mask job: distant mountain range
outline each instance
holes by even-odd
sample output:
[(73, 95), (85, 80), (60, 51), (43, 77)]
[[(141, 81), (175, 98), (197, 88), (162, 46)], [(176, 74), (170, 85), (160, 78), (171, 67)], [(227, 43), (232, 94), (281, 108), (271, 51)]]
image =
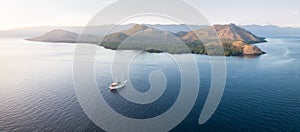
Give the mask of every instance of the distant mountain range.
[[(84, 29), (87, 34), (95, 35), (97, 36), (101, 36), (105, 35), (106, 31), (113, 25), (101, 25), (99, 26), (90, 26), (86, 27), (76, 26), (41, 26), (33, 27), (19, 28), (7, 30), (0, 31), (0, 37), (15, 37), (28, 38), (35, 37), (55, 29), (60, 29), (65, 30), (79, 34)], [(239, 27), (241, 27), (257, 35), (262, 36), (269, 36), (290, 35), (300, 35), (300, 28), (284, 27), (280, 27), (272, 25), (263, 26), (257, 25), (243, 25)], [(162, 31), (168, 31), (173, 33), (184, 32), (188, 32), (192, 30), (188, 28), (189, 27), (195, 30), (210, 27), (207, 25), (176, 25), (172, 24), (168, 25), (154, 24), (145, 24), (146, 26), (161, 30)], [(118, 25), (111, 33), (119, 32), (130, 28), (135, 24), (128, 24), (126, 25)]]
[[(90, 43), (98, 43), (99, 40), (103, 39), (100, 45), (110, 49), (124, 49), (145, 50), (151, 52), (158, 52), (181, 53), (191, 52), (197, 54), (224, 55), (224, 54), (219, 51), (214, 50), (214, 48), (216, 45), (216, 40), (220, 39), (223, 45), (225, 54), (226, 55), (230, 56), (243, 55), (257, 55), (265, 53), (257, 47), (249, 44), (255, 43), (266, 42), (264, 37), (258, 37), (250, 32), (233, 24), (225, 25), (215, 25), (211, 27), (202, 27), (198, 30), (190, 31), (186, 30), (175, 33), (154, 28), (153, 26), (134, 24), (131, 28), (117, 32), (114, 32), (108, 35), (104, 36), (96, 36), (92, 34), (85, 34), (80, 36), (79, 42)], [(68, 31), (62, 30), (54, 30), (39, 37), (32, 38), (27, 40), (35, 41), (54, 42), (66, 42), (73, 43), (77, 41), (79, 34)], [(189, 47), (187, 48), (183, 47), (182, 41)], [(208, 51), (206, 48), (213, 49)]]
[(246, 28), (244, 29), (248, 30), (258, 35), (267, 36), (278, 36), (295, 35), (300, 35), (300, 28), (288, 27), (280, 27), (273, 25), (262, 26), (260, 25), (246, 25), (241, 27)]

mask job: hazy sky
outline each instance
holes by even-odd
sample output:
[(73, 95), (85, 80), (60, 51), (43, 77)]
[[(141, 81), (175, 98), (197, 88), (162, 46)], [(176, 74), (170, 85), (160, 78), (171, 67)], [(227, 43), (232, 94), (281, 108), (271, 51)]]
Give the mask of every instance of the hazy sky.
[[(1, 0), (0, 7), (0, 30), (18, 27), (20, 27), (50, 25), (57, 26), (81, 26), (86, 25), (89, 20), (100, 10), (114, 1), (115, 0)], [(266, 25), (270, 24), (282, 26), (287, 26), (300, 27), (300, 0), (250, 0), (246, 1), (242, 0), (186, 0), (194, 6), (198, 8), (212, 24), (219, 23), (224, 24), (224, 23), (249, 24), (255, 24)], [(172, 6), (171, 2), (169, 6)]]

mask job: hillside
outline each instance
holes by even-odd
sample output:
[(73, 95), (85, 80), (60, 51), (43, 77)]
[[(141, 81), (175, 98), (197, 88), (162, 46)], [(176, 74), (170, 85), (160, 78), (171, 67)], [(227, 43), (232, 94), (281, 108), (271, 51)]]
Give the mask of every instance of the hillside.
[(255, 43), (257, 43), (266, 42), (264, 37), (258, 37), (250, 32), (244, 29), (239, 27), (234, 24), (230, 24), (228, 25), (214, 25), (211, 27), (193, 31), (188, 32), (186, 35), (182, 36), (182, 39), (186, 41), (197, 41), (199, 40), (198, 36), (199, 37), (202, 39), (212, 39), (212, 37), (214, 37), (215, 32), (217, 32), (219, 39), (223, 42), (227, 42), (231, 43), (235, 41), (243, 41), (250, 44)]
[(142, 25), (137, 24), (132, 27), (126, 30), (125, 30), (111, 34), (105, 36), (103, 40), (103, 42), (116, 43), (120, 43), (126, 39), (128, 37), (136, 33), (146, 30), (150, 30), (154, 29), (149, 27)]
[[(218, 42), (219, 38), (220, 39), (223, 45), (224, 53), (226, 56), (231, 56), (252, 55), (258, 55), (266, 53), (260, 49), (256, 46), (251, 45), (249, 44), (257, 43), (266, 42), (265, 38), (261, 37), (259, 37), (244, 29), (235, 25), (236, 24), (230, 24), (228, 25), (214, 25), (211, 27), (198, 30), (192, 31), (189, 32), (184, 35), (181, 35), (181, 39), (186, 42), (189, 43), (193, 44), (192, 52), (198, 54), (223, 54), (218, 51), (211, 50), (211, 53), (207, 53), (207, 52), (202, 45), (198, 46), (197, 45), (198, 43), (202, 43), (203, 42), (207, 45), (209, 45), (213, 47), (214, 43)], [(235, 44), (238, 42), (240, 44)], [(215, 37), (218, 36), (218, 38)]]
[(114, 49), (124, 49), (143, 50), (157, 52), (161, 51), (173, 53), (180, 53), (187, 52), (187, 47), (185, 51), (184, 52), (184, 48), (178, 43), (182, 43), (181, 39), (179, 38), (174, 34), (169, 32), (163, 31), (143, 25), (136, 24), (131, 28), (130, 29), (115, 33), (105, 36), (100, 46), (104, 46), (105, 48)]
[(81, 35), (81, 37), (80, 41), (77, 41), (79, 34), (64, 30), (58, 29), (54, 29), (56, 30), (53, 30), (44, 34), (44, 35), (37, 37), (27, 39), (25, 40), (34, 41), (47, 42), (60, 43), (58, 42), (67, 43), (74, 43), (78, 42), (87, 43), (96, 43), (99, 37), (93, 35), (85, 34)]
[(27, 40), (34, 41), (51, 42), (62, 42), (75, 43), (79, 35), (75, 33), (64, 30), (59, 29), (55, 29), (55, 30), (50, 31), (39, 37), (27, 39)]

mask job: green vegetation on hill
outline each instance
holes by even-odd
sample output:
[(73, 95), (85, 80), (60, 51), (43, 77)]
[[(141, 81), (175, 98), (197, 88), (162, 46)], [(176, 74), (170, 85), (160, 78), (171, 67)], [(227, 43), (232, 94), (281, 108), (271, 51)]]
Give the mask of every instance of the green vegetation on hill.
[(101, 43), (101, 47), (102, 46), (109, 49), (118, 50), (124, 49), (131, 50), (140, 50), (142, 49), (148, 52), (155, 53), (167, 52), (172, 53), (191, 53), (196, 54), (215, 55), (235, 56), (242, 56), (243, 54), (243, 48), (232, 45), (232, 43), (223, 43), (223, 50), (215, 50), (221, 48), (215, 48), (214, 45), (210, 45), (204, 46), (201, 42), (197, 41), (199, 42), (187, 42), (185, 43), (187, 47), (186, 47), (181, 44), (179, 44), (175, 46), (166, 46), (162, 44), (158, 44), (156, 45), (152, 44), (151, 47), (147, 47), (143, 46), (140, 44), (130, 44), (130, 46), (120, 46), (120, 43), (114, 42), (115, 43), (111, 42), (110, 43), (106, 42)]
[(127, 43), (123, 44), (115, 42), (104, 42), (99, 45), (102, 46), (108, 49), (117, 50), (142, 50), (153, 53), (157, 53), (166, 52), (175, 54), (190, 53), (191, 53), (190, 47), (185, 45), (184, 43), (165, 44), (158, 43), (154, 44), (154, 43), (149, 44), (133, 43)]

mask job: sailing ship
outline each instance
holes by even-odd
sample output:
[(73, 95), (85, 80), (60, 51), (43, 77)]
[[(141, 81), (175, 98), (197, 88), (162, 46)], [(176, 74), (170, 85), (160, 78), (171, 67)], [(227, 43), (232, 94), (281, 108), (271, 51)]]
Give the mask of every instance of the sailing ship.
[(123, 75), (122, 77), (122, 81), (120, 82), (117, 81), (112, 83), (109, 87), (111, 90), (115, 90), (118, 89), (125, 87), (125, 86), (127, 82), (127, 80), (123, 81)]

